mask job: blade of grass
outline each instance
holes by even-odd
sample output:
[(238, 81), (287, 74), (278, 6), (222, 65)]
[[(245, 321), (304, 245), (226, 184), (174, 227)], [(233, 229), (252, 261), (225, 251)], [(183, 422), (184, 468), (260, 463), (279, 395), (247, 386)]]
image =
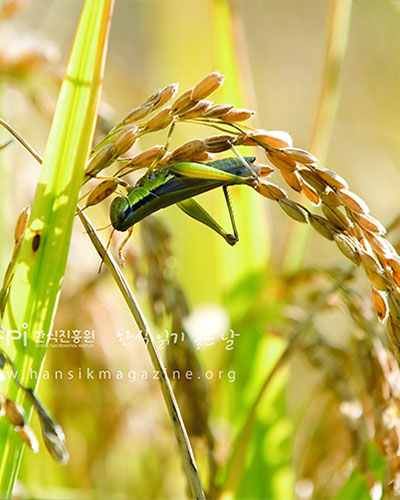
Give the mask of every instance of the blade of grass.
[(84, 212), (79, 211), (78, 215), (92, 242), (120, 290), (131, 313), (140, 330), (141, 334), (149, 352), (150, 357), (155, 370), (160, 374), (160, 383), (163, 396), (171, 419), (187, 478), (192, 494), (195, 499), (205, 499), (205, 497), (200, 481), (195, 460), (187, 434), (166, 370), (158, 351), (153, 336), (145, 318), (135, 297), (119, 267), (100, 239), (97, 233)]
[[(25, 342), (22, 335), (15, 343), (14, 361), (21, 382), (35, 390), (39, 378), (31, 377), (32, 370), (40, 375), (46, 349), (37, 348), (36, 332), (47, 334), (51, 329), (63, 279), (77, 201), (83, 177), (84, 168), (92, 140), (100, 93), (113, 0), (87, 0), (84, 4), (52, 125), (28, 226), (16, 266), (15, 274), (7, 302), (3, 325), (4, 329), (27, 333)], [(18, 471), (23, 451), (23, 444), (9, 424), (3, 419), (0, 424), (0, 493), (3, 498), (10, 498)], [(13, 383), (7, 391), (10, 398), (23, 404), (28, 415), (32, 412), (29, 403)], [(32, 241), (36, 233), (41, 234), (40, 247), (36, 252), (32, 248)]]
[[(325, 60), (312, 134), (310, 141), (309, 150), (323, 163), (325, 162), (340, 96), (340, 76), (346, 52), (351, 16), (352, 2), (347, 0), (331, 0), (329, 8)], [(289, 241), (284, 259), (283, 267), (286, 272), (294, 272), (299, 269), (304, 259), (309, 241), (310, 227), (305, 225), (292, 224)]]
[[(242, 32), (241, 22), (232, 3), (225, 0), (212, 0), (211, 5), (214, 45), (214, 66), (226, 76), (225, 84), (219, 91), (223, 101), (233, 103), (237, 106), (255, 108), (255, 95), (245, 51), (245, 39)], [(231, 192), (237, 225), (240, 230), (240, 245), (230, 248), (226, 245), (219, 245), (219, 266), (223, 275), (223, 283), (226, 289), (234, 284), (251, 272), (259, 272), (264, 269), (269, 253), (269, 238), (267, 222), (262, 206), (262, 200), (251, 191), (238, 189)], [(225, 213), (225, 208), (220, 200), (219, 213)]]

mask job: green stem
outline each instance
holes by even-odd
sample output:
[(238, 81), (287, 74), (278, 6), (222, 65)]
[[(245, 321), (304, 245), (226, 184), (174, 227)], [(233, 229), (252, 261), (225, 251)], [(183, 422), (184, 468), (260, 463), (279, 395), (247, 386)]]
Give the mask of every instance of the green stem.
[(80, 210), (78, 215), (92, 242), (120, 290), (129, 309), (139, 329), (149, 353), (154, 368), (160, 375), (160, 383), (162, 392), (167, 409), (172, 422), (180, 453), (183, 463), (187, 478), (193, 497), (197, 500), (203, 500), (205, 497), (199, 477), (195, 460), (181, 414), (177, 403), (165, 368), (148, 324), (133, 293), (119, 267), (112, 256), (107, 250), (91, 223), (84, 213)]

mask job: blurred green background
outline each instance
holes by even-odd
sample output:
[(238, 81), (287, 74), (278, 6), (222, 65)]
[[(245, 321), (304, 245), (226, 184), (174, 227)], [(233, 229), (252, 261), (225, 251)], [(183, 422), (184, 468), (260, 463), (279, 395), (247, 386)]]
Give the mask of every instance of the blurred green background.
[[(349, 288), (338, 290), (337, 272), (346, 263), (336, 246), (293, 222), (273, 204), (242, 186), (231, 190), (241, 241), (232, 249), (221, 238), (172, 207), (158, 216), (169, 233), (152, 242), (162, 261), (151, 255), (152, 222), (135, 231), (127, 255), (126, 275), (134, 284), (165, 355), (164, 331), (174, 328), (157, 287), (181, 286), (191, 309), (183, 324), (194, 340), (203, 344), (182, 355), (191, 370), (199, 359), (206, 380), (177, 388), (202, 477), (211, 498), (275, 499), (376, 498), (393, 493), (379, 487), (384, 477), (397, 478), (395, 451), (380, 449), (375, 411), (383, 402), (369, 399), (367, 379), (376, 367), (374, 347), (382, 332), (373, 318), (366, 280), (351, 280)], [(348, 181), (351, 189), (367, 201), (374, 216), (388, 226), (400, 212), (399, 192), (400, 122), (400, 7), (397, 1), (329, 1), (117, 0), (112, 25), (98, 137), (156, 89), (177, 81), (182, 92), (216, 69), (226, 75), (225, 85), (215, 94), (215, 100), (258, 111), (252, 125), (269, 130), (288, 130), (296, 146), (311, 150)], [(42, 448), (38, 456), (26, 450), (15, 495), (22, 498), (70, 499), (105, 499), (186, 498), (185, 484), (171, 426), (143, 342), (133, 338), (123, 345), (116, 333), (137, 332), (123, 302), (106, 273), (97, 274), (98, 258), (77, 220), (55, 328), (95, 331), (95, 343), (91, 346), (55, 343), (49, 348), (40, 395), (64, 429), (71, 458), (67, 466), (56, 466)], [(43, 152), (58, 90), (82, 4), (78, 0), (37, 0), (25, 3), (17, 15), (0, 23), (0, 112), (39, 152)], [(37, 164), (15, 143), (1, 152), (2, 180), (0, 184), (2, 244), (0, 248), (1, 272), (5, 269), (12, 249), (12, 232), (18, 213), (32, 198), (38, 173)], [(221, 192), (203, 195), (204, 204), (226, 228), (229, 223)], [(302, 336), (264, 391), (262, 387), (292, 334), (300, 330)], [(171, 147), (211, 132), (189, 124), (177, 127)], [(86, 369), (122, 371), (123, 379), (91, 380)], [(98, 228), (108, 225), (107, 203), (88, 212)], [(165, 132), (147, 137), (134, 151), (165, 142)], [(163, 268), (165, 282), (157, 285), (157, 264)], [(323, 106), (331, 101), (324, 122), (317, 118)], [(364, 409), (363, 416), (353, 417), (357, 401)], [(232, 350), (227, 348), (231, 328), (235, 334)], [(390, 240), (397, 245), (400, 234), (394, 228)], [(245, 424), (249, 434), (237, 441)], [(336, 34), (328, 30), (336, 17)], [(273, 182), (284, 185), (274, 173)], [(137, 376), (129, 382), (128, 372)]]

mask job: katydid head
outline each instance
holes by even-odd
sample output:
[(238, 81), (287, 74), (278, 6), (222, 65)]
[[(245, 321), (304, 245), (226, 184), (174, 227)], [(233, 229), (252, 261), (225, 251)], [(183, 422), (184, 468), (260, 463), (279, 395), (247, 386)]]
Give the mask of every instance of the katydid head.
[(129, 199), (123, 196), (119, 196), (114, 199), (111, 204), (110, 209), (110, 217), (113, 228), (119, 231), (125, 231), (129, 228), (126, 227), (126, 211), (130, 206)]

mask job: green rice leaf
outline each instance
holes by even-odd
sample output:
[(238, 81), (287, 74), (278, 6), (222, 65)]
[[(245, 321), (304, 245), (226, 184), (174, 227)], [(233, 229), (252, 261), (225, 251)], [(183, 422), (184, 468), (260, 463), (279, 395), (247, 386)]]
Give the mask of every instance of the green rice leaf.
[[(37, 345), (38, 337), (51, 331), (64, 274), (77, 201), (83, 177), (85, 163), (90, 149), (97, 113), (113, 0), (87, 0), (84, 4), (52, 125), (41, 170), (28, 226), (16, 266), (2, 326), (6, 330), (15, 330), (23, 334), (14, 342), (15, 350), (9, 354), (14, 358), (19, 377), (23, 383), (34, 389), (38, 381), (30, 376), (32, 369), (40, 373), (44, 360), (46, 349)], [(10, 498), (22, 455), (23, 444), (8, 422), (3, 418), (0, 427), (0, 493), (2, 497)], [(6, 392), (9, 397), (23, 405), (29, 414), (32, 408), (12, 381)], [(40, 242), (36, 252), (32, 246), (33, 238), (37, 242), (40, 234)]]

